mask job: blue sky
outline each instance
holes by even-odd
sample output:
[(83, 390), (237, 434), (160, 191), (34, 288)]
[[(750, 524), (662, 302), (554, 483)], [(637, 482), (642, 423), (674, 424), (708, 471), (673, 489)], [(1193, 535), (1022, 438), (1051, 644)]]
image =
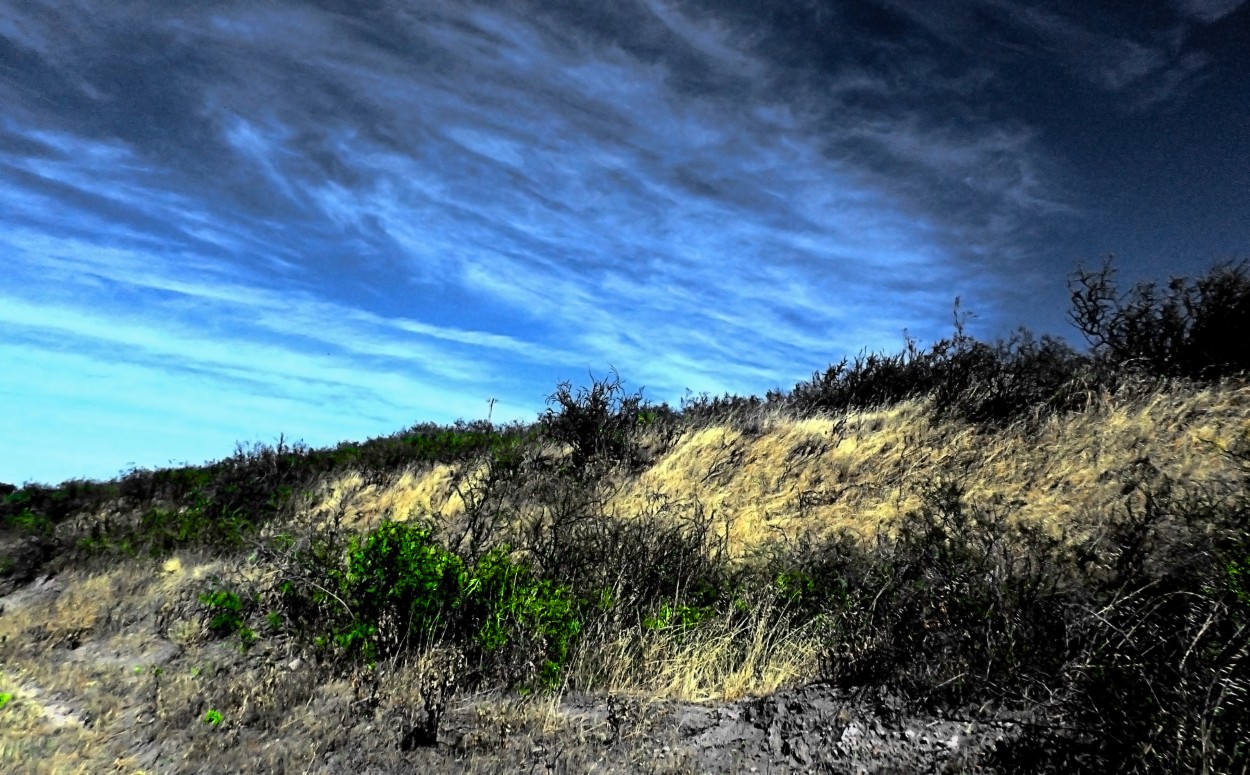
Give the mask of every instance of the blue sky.
[(1241, 0), (1168, 0), (1097, 4), (1067, 0), (746, 0), (247, 2), (0, 0), (0, 482), (110, 477), (127, 468), (222, 458), (239, 442), (301, 439), (315, 446), (395, 432), (417, 422), (484, 418), (494, 397), (493, 420), (532, 419), (561, 379), (584, 385), (614, 365), (630, 387), (676, 405), (687, 391), (750, 394), (791, 385), (847, 354), (900, 348), (905, 330), (925, 343), (949, 333), (955, 296), (973, 313), (972, 332), (994, 337), (1022, 325), (1067, 337), (1065, 279), (1078, 262), (1116, 253), (1124, 280), (1193, 273), (1250, 251), (1250, 7)]

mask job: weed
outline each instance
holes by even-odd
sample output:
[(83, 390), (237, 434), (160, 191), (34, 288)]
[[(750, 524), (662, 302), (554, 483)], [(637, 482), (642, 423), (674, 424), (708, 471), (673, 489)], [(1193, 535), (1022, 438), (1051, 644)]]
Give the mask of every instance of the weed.
[(643, 628), (647, 630), (670, 630), (685, 631), (693, 628), (701, 622), (711, 618), (717, 613), (713, 607), (682, 604), (675, 605), (669, 602), (663, 602), (653, 615), (645, 617), (642, 622)]

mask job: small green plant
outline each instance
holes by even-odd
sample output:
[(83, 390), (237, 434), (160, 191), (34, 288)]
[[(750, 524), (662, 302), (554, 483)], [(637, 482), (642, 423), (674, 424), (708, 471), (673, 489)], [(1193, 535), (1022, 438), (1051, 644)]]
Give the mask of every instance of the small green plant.
[(242, 647), (246, 649), (256, 641), (257, 637), (255, 632), (246, 626), (243, 600), (234, 592), (219, 587), (199, 596), (199, 600), (212, 612), (208, 627), (219, 635), (226, 636), (238, 634)]
[(199, 596), (199, 601), (214, 611), (209, 626), (214, 630), (228, 634), (235, 632), (243, 626), (244, 621), (242, 615), (243, 604), (238, 595), (233, 592), (222, 589), (216, 589)]
[(715, 615), (715, 609), (710, 606), (699, 606), (684, 604), (674, 604), (665, 601), (659, 606), (654, 615), (643, 618), (643, 628), (651, 631), (671, 629), (682, 631), (692, 629), (701, 622)]
[(1225, 567), (1225, 573), (1230, 587), (1238, 601), (1244, 605), (1250, 606), (1250, 555), (1242, 559), (1230, 560)]
[(12, 518), (12, 523), (19, 529), (26, 532), (44, 535), (52, 534), (53, 526), (52, 520), (44, 514), (37, 513), (28, 507)]
[(203, 722), (212, 726), (215, 727), (219, 726), (223, 720), (222, 714), (217, 709), (210, 709), (204, 715)]
[(13, 697), (11, 693), (0, 693), (0, 711), (8, 704), (12, 701)]
[(811, 596), (816, 590), (816, 581), (810, 573), (797, 569), (791, 569), (777, 574), (775, 581), (778, 592), (782, 598), (792, 603), (797, 603)]

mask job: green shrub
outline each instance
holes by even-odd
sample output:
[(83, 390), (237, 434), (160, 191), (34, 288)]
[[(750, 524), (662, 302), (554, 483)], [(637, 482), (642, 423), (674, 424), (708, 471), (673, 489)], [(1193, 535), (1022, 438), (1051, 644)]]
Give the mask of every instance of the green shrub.
[(350, 543), (344, 570), (339, 574), (337, 589), (350, 617), (335, 633), (334, 639), (346, 652), (371, 660), (391, 656), (407, 649), (443, 643), (455, 644), (476, 656), (480, 675), (497, 677), (509, 684), (527, 684), (532, 681), (545, 688), (555, 687), (580, 627), (576, 602), (567, 587), (535, 576), (531, 567), (510, 558), (508, 547), (497, 547), (485, 553), (475, 564), (468, 566), (456, 555), (437, 543), (430, 529), (406, 523), (388, 521)]
[(21, 512), (10, 518), (10, 523), (20, 531), (42, 535), (51, 535), (54, 527), (51, 519), (43, 514), (34, 512), (29, 508), (24, 508)]
[(386, 521), (363, 537), (352, 540), (347, 559), (347, 567), (338, 584), (341, 593), (351, 610), (352, 623), (336, 635), (339, 643), (349, 650), (360, 650), (369, 658), (391, 655), (408, 646), (413, 636), (424, 642), (435, 640), (452, 625), (449, 615), (460, 600), (464, 579), (464, 567), (459, 557), (438, 545), (428, 529), (406, 523)]
[[(473, 642), (486, 655), (494, 655), (506, 665), (533, 658), (538, 661), (536, 681), (541, 687), (549, 689), (557, 685), (571, 647), (581, 628), (577, 602), (566, 587), (545, 579), (535, 578), (530, 567), (510, 559), (508, 547), (497, 547), (481, 557), (468, 576), (462, 606), (464, 621), (474, 631)], [(526, 683), (532, 676), (504, 674), (503, 678), (509, 683)]]
[(256, 635), (246, 624), (247, 613), (244, 600), (232, 591), (218, 587), (200, 595), (199, 600), (208, 610), (210, 616), (208, 627), (216, 634), (222, 636), (238, 635), (242, 646), (246, 648), (256, 641)]

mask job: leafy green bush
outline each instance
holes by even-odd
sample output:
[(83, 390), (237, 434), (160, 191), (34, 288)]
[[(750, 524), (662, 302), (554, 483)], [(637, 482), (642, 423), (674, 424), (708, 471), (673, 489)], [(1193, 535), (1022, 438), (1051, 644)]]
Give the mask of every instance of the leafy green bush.
[[(537, 576), (527, 564), (513, 560), (506, 545), (493, 548), (471, 565), (438, 543), (429, 527), (388, 520), (364, 535), (351, 539), (341, 565), (330, 555), (305, 559), (305, 567), (313, 571), (311, 585), (307, 574), (300, 580), (285, 580), (277, 597), (290, 621), (330, 628), (330, 636), (320, 635), (322, 643), (336, 643), (346, 655), (372, 661), (440, 644), (457, 646), (473, 659), (479, 680), (496, 679), (510, 685), (556, 686), (580, 629), (579, 604), (567, 586)], [(309, 602), (301, 587), (312, 592)]]
[(567, 587), (546, 579), (537, 579), (529, 567), (510, 558), (508, 547), (496, 547), (478, 561), (467, 578), (462, 608), (465, 623), (473, 632), (473, 642), (482, 652), (504, 666), (502, 678), (509, 684), (527, 683), (532, 676), (516, 672), (515, 665), (537, 660), (536, 682), (543, 688), (551, 689), (557, 685), (574, 640), (580, 631), (579, 606)]
[(346, 571), (339, 581), (338, 587), (353, 616), (352, 624), (337, 635), (339, 643), (350, 650), (360, 648), (367, 657), (388, 656), (410, 645), (410, 638), (416, 636), (419, 642), (434, 640), (455, 625), (449, 619), (463, 592), (465, 573), (463, 564), (457, 556), (436, 544), (429, 529), (405, 523), (387, 521), (352, 543), (348, 553)]

